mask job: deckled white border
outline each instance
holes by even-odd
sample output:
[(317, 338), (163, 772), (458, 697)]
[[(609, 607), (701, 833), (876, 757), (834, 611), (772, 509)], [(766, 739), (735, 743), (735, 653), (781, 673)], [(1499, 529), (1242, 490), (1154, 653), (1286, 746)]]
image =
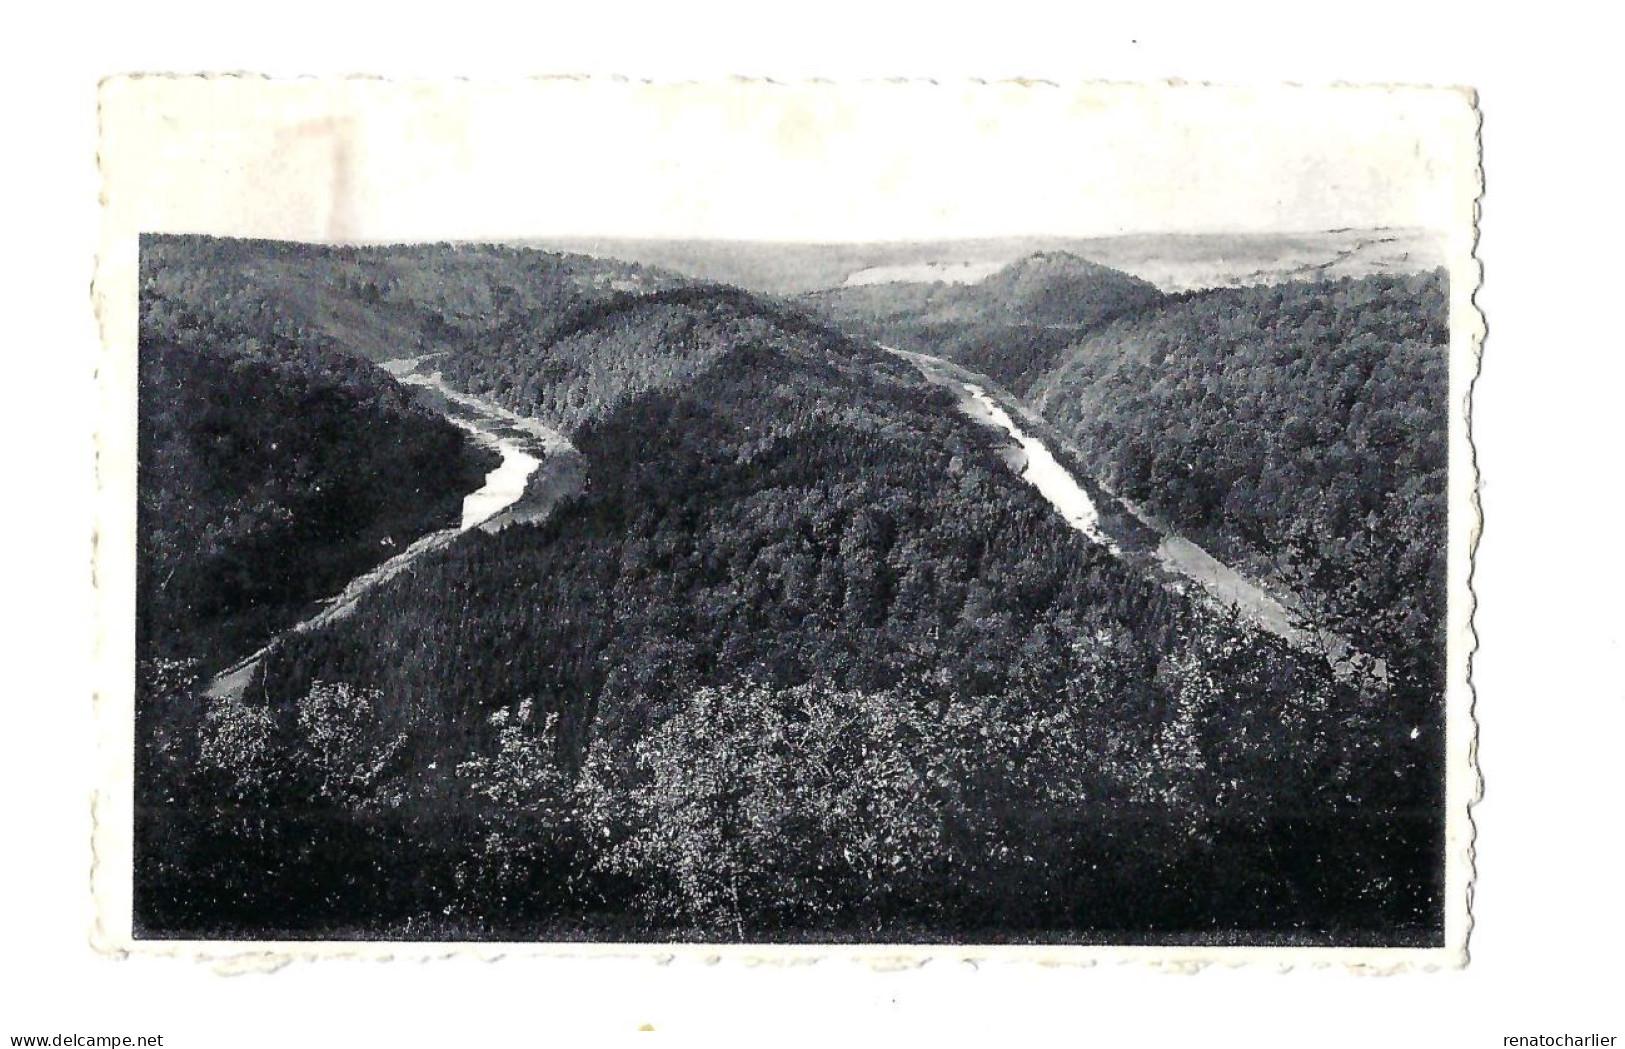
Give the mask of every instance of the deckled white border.
[[(1471, 398), (1486, 328), (1474, 300), (1482, 279), (1475, 252), (1482, 187), (1476, 94), (1467, 89), (1366, 85), (1248, 87), (1246, 91), (1431, 91), (1449, 96), (1460, 103), (1460, 142), (1454, 145), (1455, 194), (1447, 250), (1450, 278), (1449, 681), (1447, 695), (1447, 837), (1445, 946), (1436, 948), (980, 945), (724, 945), (534, 944), (134, 940), (131, 935), (135, 479), (135, 376), (137, 236), (143, 231), (144, 201), (131, 188), (155, 186), (152, 169), (169, 159), (149, 153), (134, 118), (153, 84), (178, 79), (166, 76), (126, 76), (103, 81), (100, 97), (103, 226), (93, 294), (103, 345), (98, 377), (96, 526), (92, 554), (96, 601), (94, 668), (98, 779), (92, 802), (91, 941), (101, 952), (191, 958), (231, 971), (275, 969), (297, 960), (322, 958), (405, 959), (537, 957), (726, 960), (783, 965), (844, 958), (882, 969), (915, 967), (934, 961), (1025, 961), (1052, 967), (1137, 962), (1175, 971), (1247, 964), (1278, 968), (1344, 966), (1375, 974), (1466, 965), (1474, 871), (1471, 808), (1481, 794), (1470, 669), (1474, 647), (1472, 561), (1481, 529), (1477, 467), (1471, 437)], [(555, 77), (490, 83), (381, 81), (373, 78), (294, 82), (228, 74), (186, 79), (262, 85), (267, 101), (289, 83), (342, 85), (365, 81), (396, 91), (395, 103), (407, 107), (453, 83), (462, 99), (483, 92), (534, 91), (538, 106), (546, 105), (549, 85), (681, 88), (691, 85)], [(1107, 91), (1237, 90), (1223, 85), (1086, 83), (1062, 86), (1046, 81), (967, 82), (939, 87), (960, 91), (1056, 90), (1085, 95)], [(742, 91), (783, 88), (771, 81), (731, 81)], [(819, 80), (796, 87), (841, 93), (849, 87)], [(896, 82), (900, 88), (919, 90), (917, 82)]]

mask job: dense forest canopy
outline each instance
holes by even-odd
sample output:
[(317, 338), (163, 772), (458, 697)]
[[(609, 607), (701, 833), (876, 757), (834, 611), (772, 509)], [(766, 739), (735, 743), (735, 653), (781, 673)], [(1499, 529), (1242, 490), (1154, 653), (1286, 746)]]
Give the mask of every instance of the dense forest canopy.
[(1105, 325), (1074, 344), (1048, 373), (1023, 391), (1069, 437), (1104, 481), (1232, 560), (1252, 564), (1302, 597), (1302, 608), (1408, 677), (1418, 720), (1437, 729), (1444, 659), (1448, 350), (1445, 285), (1442, 272), (1196, 292), (1155, 311)]
[[(1432, 942), (1440, 934), (1439, 833), (1432, 685), (1394, 654), (1388, 676), (1354, 675), (1152, 578), (1069, 526), (1009, 465), (995, 432), (965, 417), (909, 364), (786, 304), (595, 260), (492, 248), (322, 248), (178, 240), (160, 242), (145, 305), (178, 346), (207, 329), (260, 340), (249, 365), (284, 369), (343, 350), (383, 405), (399, 390), (361, 357), (422, 356), (452, 384), (569, 432), (589, 481), (543, 522), (463, 535), (364, 596), (348, 616), (277, 642), (244, 693), (204, 697), (206, 667), (155, 648), (138, 669), (143, 719), (136, 913), (146, 935), (796, 939), (1143, 939), (1247, 935), (1317, 942)], [(1133, 371), (1135, 334), (1211, 323), (1197, 307), (1076, 259), (1040, 259), (980, 290), (996, 332), (1028, 315), (1067, 337), (1021, 367), (1068, 376), (1042, 402), (1084, 449), (1099, 444), (1112, 483), (1132, 452), (1080, 428), (1083, 398), (1109, 419), (1120, 374), (1159, 392), (1162, 364)], [(214, 355), (170, 353), (152, 341), (166, 383), (197, 390), (175, 401), (173, 427), (198, 429), (213, 405)], [(1409, 331), (1407, 294), (1426, 294), (1425, 283), (1376, 295), (1392, 309), (1334, 299), (1331, 326), (1372, 325), (1381, 346)], [(1264, 378), (1229, 455), (1301, 395), (1297, 386)], [(1341, 565), (1335, 538), (1286, 560), (1311, 589)], [(1157, 392), (1134, 403), (1154, 444), (1183, 400)], [(1242, 322), (1223, 366), (1273, 360)], [(371, 424), (382, 409), (359, 397), (339, 409)], [(176, 457), (173, 473), (196, 477), (224, 468)], [(1100, 296), (1073, 295), (1073, 280), (1100, 282)], [(937, 318), (975, 328), (976, 313)], [(166, 630), (179, 613), (153, 604)]]
[(541, 420), (566, 432), (603, 418), (640, 394), (681, 386), (702, 373), (731, 347), (789, 336), (809, 339), (825, 347), (838, 340), (836, 332), (796, 311), (759, 300), (735, 288), (711, 285), (689, 285), (645, 294), (622, 293), (563, 312), (529, 328), (505, 328), (482, 339), (448, 343), (433, 365), (461, 387), (488, 396), (510, 410)]

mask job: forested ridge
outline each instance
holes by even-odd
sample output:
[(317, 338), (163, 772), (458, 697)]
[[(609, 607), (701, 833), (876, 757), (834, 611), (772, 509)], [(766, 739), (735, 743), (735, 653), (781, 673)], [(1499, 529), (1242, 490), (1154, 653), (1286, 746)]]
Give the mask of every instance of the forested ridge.
[[(1033, 256), (971, 286), (902, 284), (837, 289), (803, 298), (811, 307), (851, 327), (986, 373), (1041, 412), (1068, 440), (1102, 483), (1288, 597), (1310, 632), (1341, 637), (1394, 674), (1396, 697), (1423, 737), (1416, 762), (1436, 766), (1442, 742), (1447, 446), (1448, 330), (1443, 270), (1160, 294), (1123, 273), (1077, 260)], [(1085, 303), (1088, 308), (1029, 310), (1035, 284), (1049, 301)], [(1011, 323), (1042, 314), (1050, 323)]]
[(170, 660), (143, 668), (142, 695), (169, 727), (144, 759), (156, 814), (141, 842), (137, 911), (147, 935), (703, 938), (1085, 938), (1256, 935), (1326, 941), (1430, 942), (1437, 934), (1436, 817), (1426, 785), (1400, 752), (1409, 729), (1381, 681), (1334, 674), (1325, 662), (1154, 584), (1070, 527), (1000, 459), (992, 433), (964, 418), (908, 365), (788, 309), (723, 287), (671, 286), (566, 296), (497, 318), (479, 340), (476, 319), (429, 321), (420, 346), (449, 380), (568, 430), (585, 459), (589, 487), (541, 524), (467, 535), (366, 596), (350, 617), (278, 645), (248, 694), (200, 706), (195, 668)]
[(1399, 696), (1435, 751), (1442, 745), (1446, 545), (1448, 337), (1445, 276), (1438, 272), (1192, 292), (1156, 310), (1105, 325), (1075, 344), (1045, 376), (1022, 391), (1079, 449), (1104, 481), (1217, 552), (1298, 595), (1305, 620), (1353, 639), (1356, 646), (1384, 660), (1395, 677)]
[(449, 380), (515, 411), (569, 432), (602, 418), (639, 395), (680, 386), (697, 377), (733, 346), (799, 336), (825, 348), (841, 341), (836, 331), (792, 309), (755, 298), (739, 289), (721, 285), (692, 284), (641, 294), (623, 292), (574, 307), (529, 326), (505, 326), (478, 339), (459, 340), (434, 358), (434, 364)]
[(141, 244), (143, 322), (162, 330), (197, 319), (226, 330), (278, 336), (300, 346), (319, 345), (376, 361), (405, 357), (469, 340), (487, 341), (495, 331), (533, 329), (586, 305), (629, 292), (649, 292), (683, 284), (681, 278), (632, 263), (489, 244), (325, 245), (278, 241), (174, 235), (146, 235)]

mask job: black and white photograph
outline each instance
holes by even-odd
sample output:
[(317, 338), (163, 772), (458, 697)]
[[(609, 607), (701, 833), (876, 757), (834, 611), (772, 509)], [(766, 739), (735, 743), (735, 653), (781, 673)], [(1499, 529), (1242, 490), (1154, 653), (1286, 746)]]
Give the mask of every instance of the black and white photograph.
[(650, 945), (1147, 950), (1160, 957), (1224, 958), (1226, 951), (1346, 949), (1460, 965), (1465, 934), (1472, 721), (1463, 701), (1469, 540), (1477, 528), (1465, 393), (1477, 363), (1474, 96), (1456, 89), (822, 85), (535, 82), (502, 86), (136, 78), (103, 85), (110, 248), (96, 290), (112, 336), (103, 380), (114, 422), (101, 436), (104, 522), (134, 542), (99, 546), (107, 675), (98, 714), (126, 728), (95, 878), (110, 936), (136, 950), (188, 943)]

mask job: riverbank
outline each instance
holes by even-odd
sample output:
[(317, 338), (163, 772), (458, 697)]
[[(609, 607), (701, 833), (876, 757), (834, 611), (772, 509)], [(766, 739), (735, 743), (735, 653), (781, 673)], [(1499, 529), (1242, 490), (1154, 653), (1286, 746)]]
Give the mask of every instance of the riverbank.
[(482, 486), (464, 497), (460, 525), (422, 535), (401, 552), (350, 581), (339, 594), (322, 602), (320, 610), (293, 625), (265, 646), (217, 675), (206, 690), (212, 698), (233, 698), (246, 689), (261, 661), (285, 634), (319, 629), (349, 614), (364, 594), (403, 572), (427, 554), (444, 547), (471, 530), (494, 531), (513, 524), (531, 523), (545, 518), (557, 504), (582, 489), (586, 478), (583, 459), (568, 439), (549, 426), (448, 386), (439, 372), (419, 370), (433, 355), (383, 361), (380, 366), (397, 380), (418, 390), (421, 398), (502, 458), (486, 475)]
[(1197, 544), (1142, 516), (1081, 471), (1081, 457), (1043, 420), (987, 378), (960, 365), (926, 354), (883, 346), (885, 350), (912, 362), (928, 380), (953, 391), (963, 414), (1008, 436), (1020, 453), (1005, 458), (1072, 526), (1119, 555), (1159, 573), (1169, 584), (1186, 593), (1191, 585), (1217, 608), (1233, 608), (1254, 625), (1300, 648), (1310, 648), (1316, 641), (1296, 628), (1286, 607), (1259, 584), (1217, 559)]

